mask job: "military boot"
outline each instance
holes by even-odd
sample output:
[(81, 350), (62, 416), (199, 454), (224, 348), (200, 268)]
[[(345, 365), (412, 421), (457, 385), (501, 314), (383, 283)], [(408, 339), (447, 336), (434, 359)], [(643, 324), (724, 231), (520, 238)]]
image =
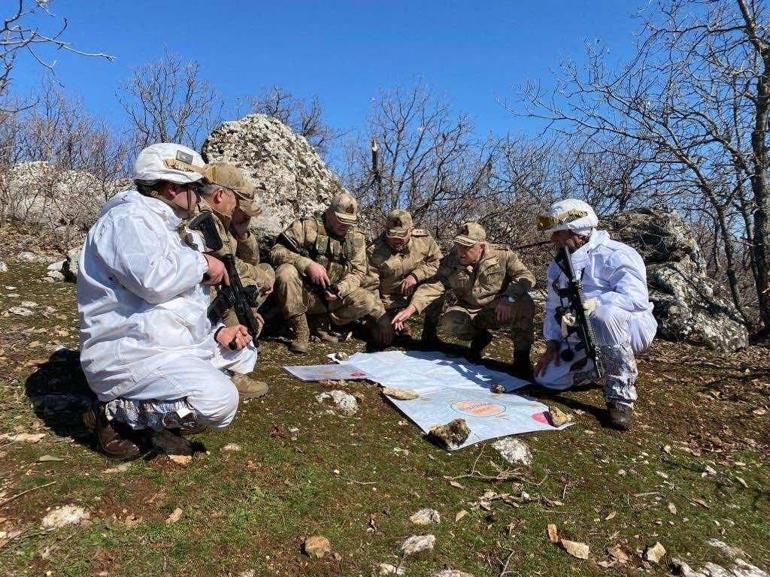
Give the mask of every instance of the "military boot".
[(529, 382), (533, 382), (534, 376), (533, 366), (530, 359), (530, 348), (515, 350), (513, 354), (513, 361), (511, 369), (511, 374), (514, 376)]
[(492, 334), (486, 330), (478, 331), (471, 341), (469, 350), (467, 354), (467, 359), (473, 363), (477, 363), (481, 362), (484, 349), (492, 342), (493, 338)]
[(131, 430), (127, 425), (113, 421), (107, 419), (105, 403), (95, 401), (87, 412), (83, 414), (83, 421), (86, 427), (95, 432), (100, 450), (109, 457), (120, 460), (131, 460), (140, 456), (141, 452), (139, 446), (130, 438)]
[(308, 352), (309, 344), (310, 332), (306, 314), (300, 314), (289, 319), (289, 324), (294, 333), (294, 338), (289, 345), (289, 350), (295, 353), (304, 354)]
[(610, 424), (615, 428), (622, 431), (627, 431), (632, 427), (633, 421), (633, 407), (627, 404), (616, 401), (607, 401), (607, 409), (609, 414)]
[(255, 379), (249, 375), (239, 374), (234, 374), (231, 379), (239, 393), (241, 399), (245, 400), (262, 397), (267, 394), (269, 387), (264, 381)]

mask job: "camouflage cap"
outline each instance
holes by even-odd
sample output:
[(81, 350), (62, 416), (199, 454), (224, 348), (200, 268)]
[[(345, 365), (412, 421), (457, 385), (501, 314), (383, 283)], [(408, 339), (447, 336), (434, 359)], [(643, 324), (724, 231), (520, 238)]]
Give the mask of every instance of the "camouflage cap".
[(231, 164), (225, 163), (213, 163), (206, 166), (205, 177), (207, 182), (214, 185), (231, 190), (239, 200), (239, 206), (244, 212), (250, 216), (258, 216), (261, 212), (255, 197), (256, 186), (246, 176), (241, 169)]
[(357, 222), (357, 215), (358, 209), (357, 202), (353, 196), (345, 192), (341, 192), (334, 196), (329, 207), (340, 221), (345, 224), (352, 225)]
[(459, 228), (457, 234), (454, 239), (454, 242), (461, 245), (469, 247), (481, 242), (486, 241), (486, 231), (478, 222), (465, 222)]
[(409, 235), (413, 228), (413, 222), (410, 213), (403, 210), (397, 209), (392, 211), (391, 211), (387, 218), (386, 228), (388, 237), (403, 238)]

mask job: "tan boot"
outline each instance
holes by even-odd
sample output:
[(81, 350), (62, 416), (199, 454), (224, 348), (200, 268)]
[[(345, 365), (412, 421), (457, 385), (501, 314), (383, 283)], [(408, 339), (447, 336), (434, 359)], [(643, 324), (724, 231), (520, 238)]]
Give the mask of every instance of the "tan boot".
[(289, 319), (289, 324), (294, 333), (294, 338), (289, 345), (289, 350), (299, 354), (303, 354), (308, 353), (310, 332), (306, 314), (300, 314)]
[(131, 460), (139, 457), (141, 453), (139, 446), (130, 437), (130, 430), (127, 425), (113, 421), (107, 419), (105, 404), (95, 401), (92, 406), (83, 416), (83, 421), (87, 428), (95, 432), (97, 437), (99, 449), (110, 458), (121, 460)]
[(269, 387), (266, 382), (255, 379), (248, 375), (240, 374), (236, 374), (232, 376), (232, 381), (235, 385), (239, 393), (241, 399), (244, 400), (262, 397), (267, 394)]

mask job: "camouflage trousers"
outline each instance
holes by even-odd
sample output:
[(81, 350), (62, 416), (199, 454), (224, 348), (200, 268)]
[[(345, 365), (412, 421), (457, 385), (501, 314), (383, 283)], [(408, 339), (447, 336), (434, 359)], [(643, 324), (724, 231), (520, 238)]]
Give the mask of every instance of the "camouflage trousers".
[(275, 296), (285, 318), (290, 318), (305, 313), (312, 316), (321, 315), (326, 315), (333, 324), (340, 326), (368, 317), (372, 319), (378, 319), (386, 312), (380, 300), (371, 292), (362, 288), (357, 288), (343, 297), (331, 302), (326, 301), (322, 295), (310, 289), (303, 281), (302, 277), (296, 267), (290, 264), (283, 264), (276, 269)]
[(517, 298), (513, 305), (513, 318), (504, 324), (496, 319), (496, 301), (481, 308), (471, 308), (460, 305), (451, 306), (441, 315), (441, 307), (430, 307), (426, 310), (425, 331), (435, 330), (439, 337), (451, 336), (463, 340), (470, 340), (483, 331), (488, 330), (509, 329), (515, 350), (529, 350), (534, 342), (534, 303), (531, 297), (526, 294)]

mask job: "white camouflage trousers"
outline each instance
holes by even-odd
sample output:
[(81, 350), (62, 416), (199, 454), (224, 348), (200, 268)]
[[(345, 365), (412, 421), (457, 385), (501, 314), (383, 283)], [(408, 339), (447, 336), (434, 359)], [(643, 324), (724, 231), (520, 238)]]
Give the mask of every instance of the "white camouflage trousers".
[[(633, 313), (611, 305), (599, 305), (590, 317), (596, 338), (598, 353), (603, 364), (604, 397), (606, 402), (614, 401), (632, 406), (637, 399), (636, 382), (638, 374), (634, 353), (641, 353), (651, 345), (658, 325), (650, 312)], [(574, 351), (576, 356), (570, 361), (551, 362), (540, 376), (536, 376), (536, 382), (544, 387), (557, 390), (566, 390), (572, 386), (586, 383), (595, 379), (595, 369), (593, 361), (587, 358), (583, 349)], [(561, 342), (560, 353), (568, 348), (574, 348), (574, 336)]]
[(147, 428), (157, 430), (202, 424), (214, 429), (226, 428), (232, 421), (238, 408), (239, 395), (227, 372), (245, 374), (253, 371), (257, 358), (257, 351), (251, 344), (240, 351), (231, 351), (218, 346), (212, 359), (207, 361), (194, 356), (182, 356), (162, 366), (153, 374), (139, 381), (130, 395), (109, 401), (106, 405), (107, 418), (123, 422), (135, 430)]

